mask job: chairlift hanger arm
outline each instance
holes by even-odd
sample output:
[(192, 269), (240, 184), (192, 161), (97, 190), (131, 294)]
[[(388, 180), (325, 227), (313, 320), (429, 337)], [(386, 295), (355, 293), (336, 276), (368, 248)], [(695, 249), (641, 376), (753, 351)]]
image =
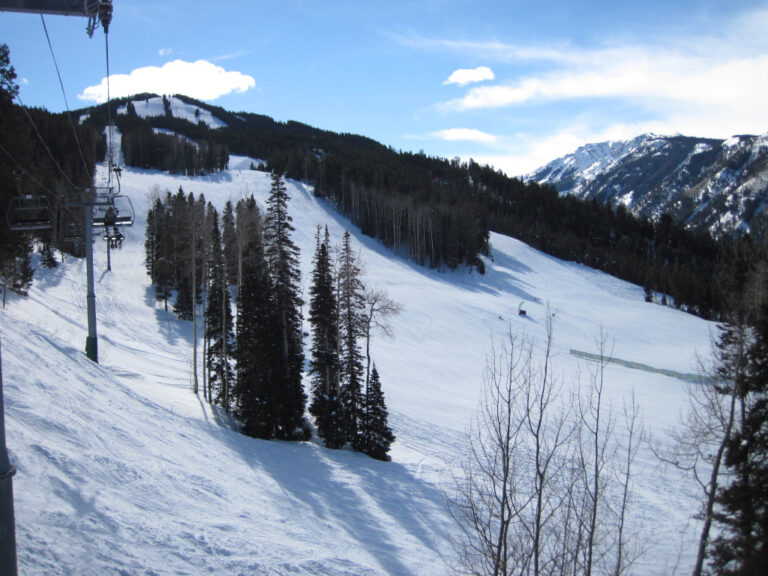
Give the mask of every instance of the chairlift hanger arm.
[(0, 11), (4, 11), (30, 13), (39, 13), (55, 15), (81, 16), (88, 17), (96, 16), (98, 12), (99, 1), (87, 0), (0, 0)]
[[(87, 17), (93, 22), (100, 22), (107, 33), (112, 14), (112, 0), (0, 0), (0, 11), (28, 13)], [(91, 25), (88, 30), (92, 30)]]

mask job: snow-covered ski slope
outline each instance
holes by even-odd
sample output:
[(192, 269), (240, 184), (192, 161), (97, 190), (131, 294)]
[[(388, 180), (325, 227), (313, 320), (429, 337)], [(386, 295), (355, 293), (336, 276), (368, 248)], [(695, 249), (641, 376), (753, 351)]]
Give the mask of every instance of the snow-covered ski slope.
[[(155, 299), (144, 268), (145, 215), (153, 192), (201, 192), (221, 210), (226, 200), (254, 194), (263, 207), (271, 182), (264, 172), (232, 170), (200, 179), (125, 169), (121, 185), (136, 209), (135, 227), (127, 229), (123, 250), (112, 252), (112, 272), (106, 272), (106, 247), (99, 239), (94, 250), (100, 365), (89, 362), (83, 353), (86, 334), (86, 275), (84, 262), (70, 258), (53, 271), (38, 269), (29, 298), (12, 297), (2, 315), (2, 352), (8, 447), (18, 473), (14, 478), (19, 560), (21, 574), (112, 574), (445, 575), (454, 552), (449, 535), (456, 534), (440, 494), (449, 466), (460, 458), (465, 433), (478, 404), (485, 353), (508, 330), (542, 340), (547, 306), (555, 316), (555, 363), (567, 390), (577, 369), (586, 372), (585, 362), (569, 354), (570, 349), (592, 352), (601, 327), (614, 342), (610, 356), (681, 373), (695, 372), (697, 354), (707, 354), (712, 325), (684, 313), (644, 302), (642, 289), (589, 269), (546, 256), (508, 237), (492, 235), (493, 253), (484, 276), (464, 270), (440, 273), (406, 262), (354, 228), (301, 183), (288, 182), (296, 242), (301, 248), (305, 290), (309, 283), (316, 225), (327, 225), (335, 240), (349, 227), (365, 265), (367, 285), (385, 288), (404, 310), (393, 322), (394, 339), (376, 338), (372, 347), (397, 437), (389, 464), (348, 451), (330, 451), (316, 443), (265, 442), (241, 436), (228, 418), (191, 393), (192, 325), (175, 319)], [(688, 573), (696, 531), (694, 486), (661, 470), (646, 447), (637, 460), (632, 519), (649, 549), (637, 574)], [(662, 375), (611, 364), (608, 368), (608, 393), (615, 409), (634, 388), (647, 430), (659, 436), (685, 406), (684, 382)], [(517, 316), (519, 302), (524, 301), (528, 317)], [(231, 165), (251, 165), (234, 157)]]

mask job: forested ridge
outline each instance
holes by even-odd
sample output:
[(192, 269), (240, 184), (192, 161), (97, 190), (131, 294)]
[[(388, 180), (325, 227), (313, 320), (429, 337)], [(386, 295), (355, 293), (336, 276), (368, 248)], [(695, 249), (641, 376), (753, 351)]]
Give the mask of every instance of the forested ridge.
[[(689, 232), (665, 217), (656, 223), (634, 217), (621, 207), (614, 209), (602, 203), (560, 197), (554, 187), (525, 182), (470, 160), (435, 158), (422, 153), (400, 152), (363, 136), (330, 132), (293, 121), (278, 122), (266, 116), (248, 113), (234, 113), (180, 95), (175, 98), (210, 112), (227, 126), (213, 129), (200, 120), (197, 124), (173, 116), (167, 105), (165, 115), (143, 119), (129, 113), (118, 116), (127, 164), (135, 157), (145, 158), (136, 167), (168, 169), (169, 154), (162, 155), (162, 141), (172, 137), (165, 133), (153, 133), (153, 129), (171, 132), (209, 152), (209, 163), (188, 173), (222, 170), (224, 153), (242, 154), (264, 162), (258, 166), (314, 185), (316, 194), (329, 200), (367, 234), (379, 239), (396, 253), (423, 265), (446, 270), (465, 264), (483, 269), (481, 257), (489, 255), (489, 232), (508, 234), (559, 258), (582, 263), (646, 287), (647, 298), (668, 303), (706, 317), (718, 317), (722, 306), (718, 272), (731, 249), (728, 238), (718, 243), (706, 234)], [(161, 155), (155, 160), (130, 151), (142, 135), (153, 134), (157, 142), (147, 142), (142, 148)], [(91, 110), (88, 122), (98, 126), (106, 120), (105, 108)], [(128, 106), (129, 99), (115, 103), (115, 107)], [(141, 95), (133, 100), (147, 99), (151, 95)]]
[[(526, 182), (470, 160), (448, 159), (395, 150), (366, 137), (322, 130), (295, 121), (279, 122), (263, 115), (231, 112), (180, 95), (175, 98), (211, 113), (227, 125), (217, 128), (175, 117), (167, 98), (165, 114), (142, 119), (131, 104), (154, 96), (145, 94), (112, 102), (109, 114), (106, 105), (72, 112), (86, 146), (85, 160), (89, 173), (80, 168), (77, 183), (87, 182), (96, 160), (102, 158), (105, 148), (103, 129), (110, 116), (121, 131), (124, 161), (129, 166), (197, 176), (226, 169), (230, 153), (259, 159), (253, 166), (313, 184), (316, 195), (327, 199), (364, 232), (378, 239), (396, 254), (436, 269), (452, 269), (465, 264), (483, 271), (482, 256), (490, 255), (489, 232), (508, 234), (556, 257), (582, 263), (646, 287), (646, 298), (670, 304), (711, 319), (720, 317), (723, 305), (719, 277), (723, 263), (729, 259), (731, 239), (716, 241), (707, 235), (688, 232), (665, 217), (656, 223), (633, 217), (621, 208), (559, 196), (555, 188)], [(78, 157), (67, 115), (28, 110), (39, 126), (50, 126), (48, 139), (40, 140), (25, 119), (23, 108), (8, 103), (23, 128), (25, 147), (35, 151), (35, 159), (24, 162), (30, 174), (53, 173), (59, 183), (47, 186), (51, 191), (67, 186), (66, 179), (54, 168), (40, 141), (56, 142), (56, 156), (64, 168), (75, 173), (84, 162)], [(4, 197), (13, 194), (13, 165), (6, 157), (1, 165)], [(60, 231), (51, 238), (55, 246), (67, 248)], [(34, 186), (28, 177), (23, 185)]]

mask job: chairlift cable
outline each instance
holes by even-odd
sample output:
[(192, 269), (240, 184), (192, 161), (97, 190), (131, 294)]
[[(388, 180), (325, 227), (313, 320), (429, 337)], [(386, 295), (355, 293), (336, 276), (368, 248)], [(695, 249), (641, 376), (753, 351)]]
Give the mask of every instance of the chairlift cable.
[(61, 74), (55, 55), (54, 51), (47, 27), (45, 21), (44, 16), (41, 12), (40, 16), (43, 27), (58, 78), (68, 116), (82, 164), (85, 174), (90, 176), (87, 163), (85, 159), (77, 131), (73, 120)]
[(73, 189), (78, 187), (69, 177), (57, 161), (55, 157), (42, 136), (36, 124), (21, 100), (20, 96), (17, 93), (16, 99), (26, 115), (36, 134), (54, 165)]
[(41, 189), (52, 198), (56, 198), (56, 193), (51, 190), (42, 182), (38, 180), (27, 170), (23, 166), (0, 142), (0, 149), (10, 160), (23, 175), (29, 178), (35, 185)]
[(113, 149), (114, 143), (113, 138), (114, 132), (112, 123), (111, 106), (110, 79), (110, 71), (108, 23), (104, 27), (106, 66), (106, 70), (107, 100), (106, 104), (107, 108), (107, 121), (108, 157), (108, 179), (107, 184), (109, 188), (111, 186), (111, 182), (113, 166)]

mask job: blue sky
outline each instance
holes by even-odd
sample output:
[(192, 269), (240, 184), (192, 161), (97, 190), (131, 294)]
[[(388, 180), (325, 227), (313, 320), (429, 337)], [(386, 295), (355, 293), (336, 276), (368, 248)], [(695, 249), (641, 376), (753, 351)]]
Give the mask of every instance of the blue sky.
[[(431, 156), (471, 158), (494, 165), (512, 175), (523, 174), (587, 142), (628, 138), (647, 131), (725, 138), (738, 133), (768, 133), (768, 0), (561, 0), (522, 1), (442, 0), (334, 1), (304, 0), (215, 2), (163, 0), (114, 0), (114, 17), (109, 36), (112, 97), (140, 92), (183, 93), (232, 110), (266, 114), (278, 120), (297, 120), (324, 129), (365, 135), (400, 150), (423, 150)], [(24, 104), (61, 112), (66, 106), (39, 15), (0, 13), (0, 41), (9, 45)], [(46, 24), (71, 110), (105, 99), (106, 57), (102, 30), (89, 39), (81, 18), (46, 16)]]

